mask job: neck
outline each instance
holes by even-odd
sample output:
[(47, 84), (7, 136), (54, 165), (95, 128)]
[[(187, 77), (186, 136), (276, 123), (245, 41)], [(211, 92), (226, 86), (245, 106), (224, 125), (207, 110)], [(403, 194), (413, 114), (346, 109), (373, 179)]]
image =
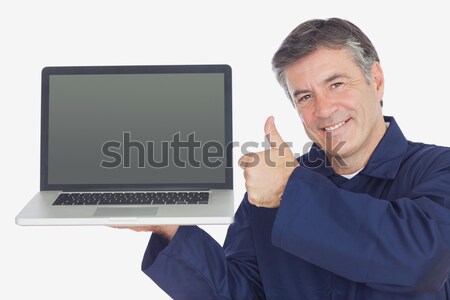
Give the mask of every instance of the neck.
[[(333, 158), (330, 159), (333, 159), (332, 167), (336, 174), (345, 175), (352, 174), (357, 172), (364, 168), (368, 161), (370, 157), (366, 155), (366, 156), (359, 158), (345, 158), (344, 161), (345, 159), (346, 166), (342, 166), (342, 164), (336, 163)], [(374, 148), (372, 151), (373, 152)]]

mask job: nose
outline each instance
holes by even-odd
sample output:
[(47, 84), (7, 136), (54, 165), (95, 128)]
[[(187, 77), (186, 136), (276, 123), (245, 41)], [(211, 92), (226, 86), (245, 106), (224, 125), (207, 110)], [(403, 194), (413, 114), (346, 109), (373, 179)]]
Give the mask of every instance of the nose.
[(335, 102), (332, 98), (322, 94), (316, 94), (314, 103), (315, 113), (316, 117), (321, 118), (327, 118), (331, 116), (337, 109), (337, 106)]

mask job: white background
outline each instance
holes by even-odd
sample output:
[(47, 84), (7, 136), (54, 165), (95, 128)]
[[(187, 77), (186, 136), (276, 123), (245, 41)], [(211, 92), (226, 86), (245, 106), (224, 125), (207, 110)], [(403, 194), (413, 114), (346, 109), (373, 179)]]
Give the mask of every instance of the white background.
[[(342, 17), (354, 22), (368, 35), (378, 50), (386, 77), (385, 114), (395, 116), (408, 139), (450, 146), (449, 125), (450, 50), (448, 37), (449, 17), (443, 1), (428, 1), (415, 4), (412, 0), (399, 5), (394, 1), (379, 2), (311, 1), (259, 1), (91, 1), (23, 1), (17, 0), (0, 3), (0, 86), (2, 189), (0, 268), (2, 281), (0, 299), (168, 299), (167, 295), (140, 271), (141, 259), (150, 234), (100, 227), (20, 227), (14, 224), (14, 217), (39, 189), (40, 101), (40, 71), (47, 65), (110, 65), (227, 63), (233, 67), (234, 140), (242, 143), (246, 141), (262, 141), (264, 121), (268, 115), (274, 114), (279, 131), (286, 141), (294, 142), (294, 152), (300, 152), (307, 141), (297, 116), (273, 76), (270, 63), (272, 55), (286, 35), (299, 23), (312, 18)], [(240, 202), (244, 189), (242, 172), (236, 167), (235, 174), (236, 207)], [(224, 238), (227, 226), (206, 226), (206, 230), (221, 243)], [(235, 165), (241, 153), (237, 148), (234, 154)]]

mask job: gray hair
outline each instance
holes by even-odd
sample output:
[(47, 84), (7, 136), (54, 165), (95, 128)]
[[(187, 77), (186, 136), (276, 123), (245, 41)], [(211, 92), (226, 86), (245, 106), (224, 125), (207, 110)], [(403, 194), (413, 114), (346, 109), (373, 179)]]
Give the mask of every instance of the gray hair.
[(289, 65), (304, 58), (320, 48), (336, 49), (337, 50), (345, 48), (351, 53), (355, 62), (361, 69), (368, 83), (371, 83), (371, 69), (374, 63), (379, 61), (378, 55), (373, 45), (366, 35), (355, 25), (348, 21), (337, 18), (332, 18), (328, 19), (316, 19), (304, 22), (299, 25), (288, 35), (274, 55), (272, 61), (272, 67), (276, 75), (278, 81), (285, 91), (289, 99), (293, 102), (289, 93), (284, 73), (284, 69)]

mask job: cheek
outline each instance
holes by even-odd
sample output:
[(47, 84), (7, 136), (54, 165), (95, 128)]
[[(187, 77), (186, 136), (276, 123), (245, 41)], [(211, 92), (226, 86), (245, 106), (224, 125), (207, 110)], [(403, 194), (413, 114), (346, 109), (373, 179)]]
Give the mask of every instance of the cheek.
[(311, 114), (310, 114), (303, 112), (298, 111), (298, 114), (302, 123), (305, 132), (310, 139), (316, 142), (318, 137), (316, 137), (316, 134), (313, 129), (314, 127), (314, 119)]
[(301, 111), (297, 110), (297, 112), (304, 128), (306, 130), (304, 131), (309, 131), (309, 129), (311, 126), (311, 118), (310, 114), (306, 113), (305, 111)]
[(352, 107), (358, 100), (357, 101), (358, 97), (357, 93), (351, 89), (344, 89), (340, 90), (335, 92), (336, 93), (331, 93), (330, 96), (334, 101), (336, 103), (338, 103), (346, 107)]
[(297, 109), (297, 112), (304, 126), (309, 127), (311, 126), (314, 118), (313, 116), (313, 112), (311, 108), (311, 107), (306, 106), (300, 109)]

